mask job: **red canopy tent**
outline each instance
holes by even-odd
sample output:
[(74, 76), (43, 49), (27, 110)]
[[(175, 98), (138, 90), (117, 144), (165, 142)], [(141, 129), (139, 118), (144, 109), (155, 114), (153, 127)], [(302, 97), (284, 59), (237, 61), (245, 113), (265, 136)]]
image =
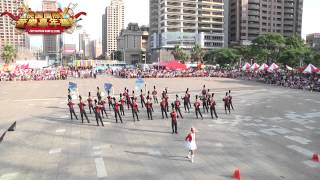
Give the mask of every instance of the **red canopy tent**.
[(187, 68), (188, 67), (184, 64), (183, 64), (176, 60), (170, 60), (172, 61), (160, 62), (161, 67), (162, 66), (164, 66), (167, 68), (165, 69), (172, 70), (186, 70)]

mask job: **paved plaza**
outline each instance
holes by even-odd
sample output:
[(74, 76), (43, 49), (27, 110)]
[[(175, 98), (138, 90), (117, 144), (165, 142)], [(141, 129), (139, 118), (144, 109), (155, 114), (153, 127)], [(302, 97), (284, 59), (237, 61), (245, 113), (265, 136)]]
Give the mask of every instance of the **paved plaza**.
[[(253, 82), (219, 78), (179, 78), (177, 79), (146, 79), (147, 88), (151, 89), (156, 84), (158, 91), (168, 87), (171, 102), (177, 94), (183, 96), (185, 89), (189, 88), (194, 101), (194, 95), (199, 94), (203, 84), (216, 94), (218, 120), (212, 119), (209, 114), (204, 114), (204, 120), (196, 119), (193, 108), (190, 113), (183, 113), (185, 119), (178, 119), (178, 135), (171, 134), (171, 119), (161, 119), (161, 113), (158, 104), (154, 108), (154, 120), (147, 120), (147, 112), (139, 106), (141, 122), (133, 122), (131, 111), (125, 110), (124, 124), (116, 124), (113, 113), (108, 111), (109, 119), (104, 119), (105, 127), (97, 127), (93, 114), (89, 116), (90, 124), (70, 120), (67, 104), (67, 86), (69, 81), (11, 82), (0, 82), (0, 136), (13, 122), (17, 121), (16, 131), (7, 133), (0, 145), (0, 180), (35, 180), (54, 179), (65, 180), (69, 179), (80, 180), (102, 179), (119, 180), (156, 180), (160, 179), (177, 180), (231, 180), (234, 170), (239, 168), (242, 180), (320, 180), (320, 164), (310, 160), (313, 153), (320, 153), (320, 93), (288, 89)], [(134, 89), (134, 79), (120, 79), (107, 76), (101, 76), (96, 79), (79, 79), (71, 80), (78, 84), (80, 94), (86, 99), (89, 90), (96, 95), (96, 85), (102, 88), (105, 81), (114, 84), (114, 93), (123, 92), (124, 87)], [(197, 150), (194, 164), (184, 158), (188, 153), (184, 145), (184, 139), (192, 126), (197, 129)], [(229, 116), (224, 113), (222, 98), (228, 89), (232, 90), (233, 101), (235, 109)], [(79, 110), (76, 106), (76, 112), (79, 117)]]

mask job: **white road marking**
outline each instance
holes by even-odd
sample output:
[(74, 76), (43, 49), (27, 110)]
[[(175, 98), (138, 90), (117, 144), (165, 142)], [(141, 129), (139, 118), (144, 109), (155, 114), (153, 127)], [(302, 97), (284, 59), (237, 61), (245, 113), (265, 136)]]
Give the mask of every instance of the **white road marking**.
[(80, 134), (80, 130), (75, 130), (77, 131), (72, 131), (72, 133), (70, 134), (75, 135)]
[(244, 136), (258, 136), (259, 134), (255, 132), (251, 132), (250, 131), (246, 132), (241, 132), (240, 134)]
[(57, 128), (56, 133), (62, 133), (66, 132), (66, 129), (58, 129)]
[(310, 126), (303, 126), (306, 128), (312, 130), (316, 129), (315, 128)]
[(278, 135), (273, 132), (269, 130), (271, 129), (263, 129), (259, 131), (270, 136), (271, 136)]
[(101, 145), (93, 146), (92, 149), (95, 150), (100, 150), (105, 148), (109, 146), (110, 148), (110, 145), (108, 144), (103, 144), (105, 145)]
[(96, 151), (92, 154), (95, 156), (101, 156), (102, 155), (102, 151)]
[(286, 138), (299, 143), (305, 145), (309, 144), (311, 141), (312, 143), (312, 141), (302, 137), (296, 136), (285, 136), (285, 138)]
[(291, 132), (291, 131), (285, 128), (277, 127), (279, 128), (272, 128), (272, 132), (273, 131), (280, 134), (287, 134)]
[(19, 173), (7, 173), (5, 174), (4, 174), (0, 176), (0, 180), (12, 180), (17, 178), (15, 177), (17, 177)]
[(315, 162), (311, 160), (307, 160), (309, 161), (304, 161), (303, 163), (312, 168), (320, 168), (320, 163), (319, 162)]
[(96, 167), (97, 175), (98, 178), (107, 177), (107, 173), (105, 165), (103, 158), (95, 158), (95, 163)]
[(292, 128), (295, 130), (301, 132), (304, 130), (300, 128)]
[(215, 125), (212, 124), (208, 124), (208, 127), (213, 127)]
[(151, 155), (160, 156), (161, 154), (161, 152), (156, 150), (151, 150), (151, 151), (147, 153)]
[(59, 118), (63, 119), (68, 118), (70, 117), (66, 115), (62, 115), (64, 116), (60, 116)]
[(221, 148), (225, 146), (221, 143), (215, 143), (214, 146), (217, 147)]
[(307, 156), (307, 157), (311, 158), (313, 154), (314, 153), (309, 150), (304, 148), (303, 148), (299, 146), (294, 145), (293, 145), (286, 146), (290, 149), (292, 149), (298, 152), (303, 155)]
[(52, 154), (61, 153), (61, 148), (57, 148), (55, 149), (51, 149), (49, 152), (49, 154)]

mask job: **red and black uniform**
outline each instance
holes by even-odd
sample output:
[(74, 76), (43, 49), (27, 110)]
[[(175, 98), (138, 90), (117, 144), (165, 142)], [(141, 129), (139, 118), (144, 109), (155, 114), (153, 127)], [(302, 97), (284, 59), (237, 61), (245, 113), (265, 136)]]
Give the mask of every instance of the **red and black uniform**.
[[(132, 109), (133, 119), (135, 122), (135, 116), (137, 119), (137, 121), (139, 121), (138, 112), (139, 112), (138, 107), (138, 105), (135, 100), (132, 104)], [(147, 103), (146, 106), (147, 108)]]
[(152, 114), (153, 106), (152, 108), (152, 104), (149, 99), (146, 104), (148, 119), (154, 120), (153, 119)]
[(232, 109), (233, 111), (234, 109), (232, 101), (232, 97), (229, 93), (228, 99), (229, 97), (229, 104)]
[(188, 97), (188, 104), (190, 109), (192, 109), (191, 100), (190, 101), (191, 97), (191, 94), (188, 92), (186, 93)]
[(186, 113), (188, 109), (188, 112), (190, 112), (189, 105), (189, 98), (188, 94), (184, 94), (186, 95), (182, 98), (184, 106), (185, 111)]
[(99, 100), (99, 105), (101, 105), (101, 113), (103, 119), (104, 117), (104, 113), (107, 119), (108, 117), (105, 106), (106, 102), (107, 101), (102, 100), (100, 102)]
[(213, 97), (212, 97), (210, 101), (210, 113), (213, 120), (213, 112), (215, 116), (217, 118), (218, 118), (215, 107), (216, 105), (216, 103)]
[(145, 99), (143, 94), (141, 92), (140, 96), (140, 100), (142, 108), (144, 108), (145, 104)]
[(123, 123), (122, 118), (119, 112), (120, 108), (120, 104), (119, 103), (115, 101), (114, 105), (113, 105), (114, 107), (114, 111), (115, 115), (116, 123), (118, 123), (118, 116), (121, 122), (122, 123)]
[(102, 106), (96, 103), (95, 110), (95, 114), (97, 125), (98, 127), (99, 125), (99, 119), (101, 124), (103, 126), (104, 126), (101, 115)]
[(124, 110), (125, 102), (125, 98), (123, 97), (121, 97), (120, 102), (120, 111), (121, 115), (125, 116), (123, 115), (125, 115)]
[(130, 97), (128, 92), (127, 90), (124, 94), (124, 96), (126, 99), (127, 109), (129, 109), (131, 105)]
[(180, 102), (177, 98), (176, 101), (174, 102), (174, 106), (176, 113), (177, 111), (182, 119), (183, 119), (183, 118), (180, 108), (181, 103)]
[(177, 134), (178, 133), (177, 130), (177, 113), (174, 111), (170, 113), (171, 118), (172, 122), (171, 120), (172, 124), (172, 134), (175, 133)]
[(68, 105), (71, 117), (71, 120), (73, 120), (73, 114), (75, 116), (78, 121), (78, 118), (76, 114), (75, 115), (74, 106), (75, 104), (74, 103), (70, 101), (71, 102), (68, 102), (67, 106)]
[(164, 99), (165, 97), (166, 107), (166, 111), (169, 112), (169, 101), (168, 103), (169, 96), (168, 98), (167, 94), (166, 92)]
[(89, 96), (87, 100), (90, 113), (91, 115), (91, 109), (94, 113), (93, 101), (91, 97)]
[(230, 110), (230, 101), (228, 95), (227, 95), (223, 98), (225, 111), (226, 115), (227, 113), (227, 109), (229, 111), (229, 115), (231, 113)]
[(112, 105), (112, 98), (109, 94), (107, 97), (109, 107), (109, 111), (111, 109)]
[(90, 122), (87, 116), (85, 109), (86, 104), (81, 101), (80, 102), (78, 105), (80, 109), (80, 113), (82, 122), (83, 124), (83, 117), (84, 115), (86, 119), (89, 124)]
[(158, 103), (157, 95), (157, 91), (154, 89), (152, 93), (153, 97), (154, 103)]
[(195, 111), (197, 119), (198, 119), (198, 114), (200, 114), (200, 115), (203, 120), (203, 117), (200, 110), (200, 105), (201, 105), (200, 101), (196, 100), (195, 104), (194, 102)]
[(160, 103), (161, 111), (163, 120), (164, 118), (164, 113), (166, 116), (167, 119), (168, 117), (166, 109), (166, 102), (164, 98), (163, 98), (161, 102)]

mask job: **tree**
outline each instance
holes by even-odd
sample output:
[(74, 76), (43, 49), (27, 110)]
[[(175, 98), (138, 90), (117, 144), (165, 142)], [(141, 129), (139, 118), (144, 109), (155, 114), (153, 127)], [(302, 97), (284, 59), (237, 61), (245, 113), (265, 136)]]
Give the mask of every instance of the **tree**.
[(263, 58), (264, 61), (269, 63), (274, 62), (276, 62), (279, 57), (280, 54), (282, 49), (285, 47), (285, 41), (284, 37), (280, 34), (274, 33), (265, 33), (267, 34), (262, 34), (252, 41), (253, 44), (251, 45), (253, 52), (257, 54), (257, 57), (262, 58)]
[(110, 56), (111, 58), (112, 59), (120, 61), (122, 61), (122, 52), (118, 50), (119, 51), (113, 51)]
[(174, 48), (174, 49), (171, 53), (174, 57), (176, 60), (180, 60), (184, 62), (188, 60), (189, 58), (188, 54), (184, 52), (182, 48), (178, 45), (177, 44)]
[(15, 58), (17, 53), (15, 48), (11, 45), (5, 45), (3, 49), (2, 55), (1, 55), (4, 60), (4, 61), (6, 64), (10, 64), (10, 63), (14, 62), (14, 58)]
[(236, 63), (237, 59), (239, 59), (238, 51), (234, 49), (230, 48), (222, 48), (220, 49), (212, 50), (206, 53), (205, 57), (205, 61), (209, 64), (218, 64), (222, 66), (229, 64), (233, 64)]
[(198, 45), (198, 44), (194, 46), (191, 52), (191, 57), (192, 61), (196, 61), (198, 63), (203, 63), (203, 58), (205, 54), (205, 53), (201, 47)]

